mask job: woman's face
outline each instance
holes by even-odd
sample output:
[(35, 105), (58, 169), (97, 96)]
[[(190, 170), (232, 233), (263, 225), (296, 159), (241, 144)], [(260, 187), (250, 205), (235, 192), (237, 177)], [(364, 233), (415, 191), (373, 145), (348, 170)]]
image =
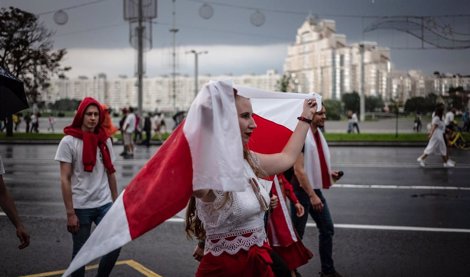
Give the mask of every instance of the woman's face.
[(252, 134), (253, 130), (257, 127), (254, 120), (252, 116), (253, 114), (252, 106), (250, 100), (247, 98), (236, 95), (235, 99), (237, 112), (241, 135), (243, 145), (247, 144)]

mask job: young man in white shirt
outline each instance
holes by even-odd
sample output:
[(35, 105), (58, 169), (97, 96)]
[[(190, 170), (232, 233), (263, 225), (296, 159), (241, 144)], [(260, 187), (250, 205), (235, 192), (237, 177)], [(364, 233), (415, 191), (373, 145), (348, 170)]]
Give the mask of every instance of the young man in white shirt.
[[(72, 234), (73, 242), (73, 251), (72, 258), (77, 254), (90, 235), (92, 223), (98, 224), (105, 215), (118, 195), (117, 184), (113, 162), (115, 158), (112, 147), (111, 139), (102, 126), (104, 118), (104, 112), (99, 102), (90, 97), (86, 97), (80, 104), (72, 124), (64, 128), (65, 135), (60, 143), (56, 153), (55, 160), (60, 162), (60, 170), (62, 194), (67, 216), (67, 230)], [(101, 277), (109, 276), (119, 255), (120, 248), (106, 255), (101, 259), (97, 275)], [(85, 273), (85, 266), (72, 273), (73, 277), (78, 276), (83, 277)]]

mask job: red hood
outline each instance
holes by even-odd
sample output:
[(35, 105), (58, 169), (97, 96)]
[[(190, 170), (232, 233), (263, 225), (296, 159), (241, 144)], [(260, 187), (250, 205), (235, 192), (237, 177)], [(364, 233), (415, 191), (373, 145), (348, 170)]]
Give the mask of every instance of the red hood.
[(88, 106), (93, 105), (94, 105), (98, 108), (99, 112), (99, 121), (97, 126), (95, 129), (95, 133), (98, 133), (103, 123), (105, 117), (104, 115), (104, 111), (101, 105), (98, 101), (91, 97), (85, 97), (81, 102), (74, 117), (72, 124), (66, 127), (67, 128), (76, 128), (81, 129), (85, 112)]

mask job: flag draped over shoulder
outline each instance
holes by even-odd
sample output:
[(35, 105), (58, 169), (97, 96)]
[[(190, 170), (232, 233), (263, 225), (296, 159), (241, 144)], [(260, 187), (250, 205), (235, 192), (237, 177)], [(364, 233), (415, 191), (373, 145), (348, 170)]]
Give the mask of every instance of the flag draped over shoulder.
[[(239, 191), (244, 185), (242, 144), (232, 84), (229, 80), (207, 83), (201, 90), (189, 109), (186, 120), (180, 125), (132, 180), (118, 198), (71, 263), (63, 276), (67, 276), (77, 269), (93, 260), (118, 248), (133, 240), (167, 220), (185, 207), (193, 191), (200, 189), (213, 189), (227, 191)], [(252, 149), (264, 153), (273, 153), (282, 150), (297, 122), (296, 116), (300, 115), (303, 100), (313, 95), (288, 93), (274, 93), (243, 87), (235, 87), (240, 95), (251, 99), (256, 117), (256, 122), (260, 131), (256, 130), (252, 138), (254, 142)], [(268, 126), (274, 126), (285, 131), (282, 136), (276, 131)], [(269, 138), (269, 143), (263, 144)]]

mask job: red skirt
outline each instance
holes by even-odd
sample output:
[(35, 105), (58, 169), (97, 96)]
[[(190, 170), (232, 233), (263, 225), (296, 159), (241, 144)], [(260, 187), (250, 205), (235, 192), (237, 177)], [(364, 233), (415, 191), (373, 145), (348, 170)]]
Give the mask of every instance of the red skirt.
[(254, 245), (247, 251), (241, 250), (233, 256), (224, 252), (219, 256), (215, 256), (209, 253), (203, 256), (195, 276), (198, 277), (238, 277), (242, 276), (247, 277), (274, 277), (274, 274), (271, 268), (272, 262), (270, 255), (271, 248), (267, 242), (261, 247)]
[(313, 253), (308, 249), (307, 249), (299, 238), (298, 241), (293, 243), (288, 246), (272, 246), (274, 251), (284, 260), (289, 269), (289, 270), (293, 270), (305, 264), (313, 257)]

